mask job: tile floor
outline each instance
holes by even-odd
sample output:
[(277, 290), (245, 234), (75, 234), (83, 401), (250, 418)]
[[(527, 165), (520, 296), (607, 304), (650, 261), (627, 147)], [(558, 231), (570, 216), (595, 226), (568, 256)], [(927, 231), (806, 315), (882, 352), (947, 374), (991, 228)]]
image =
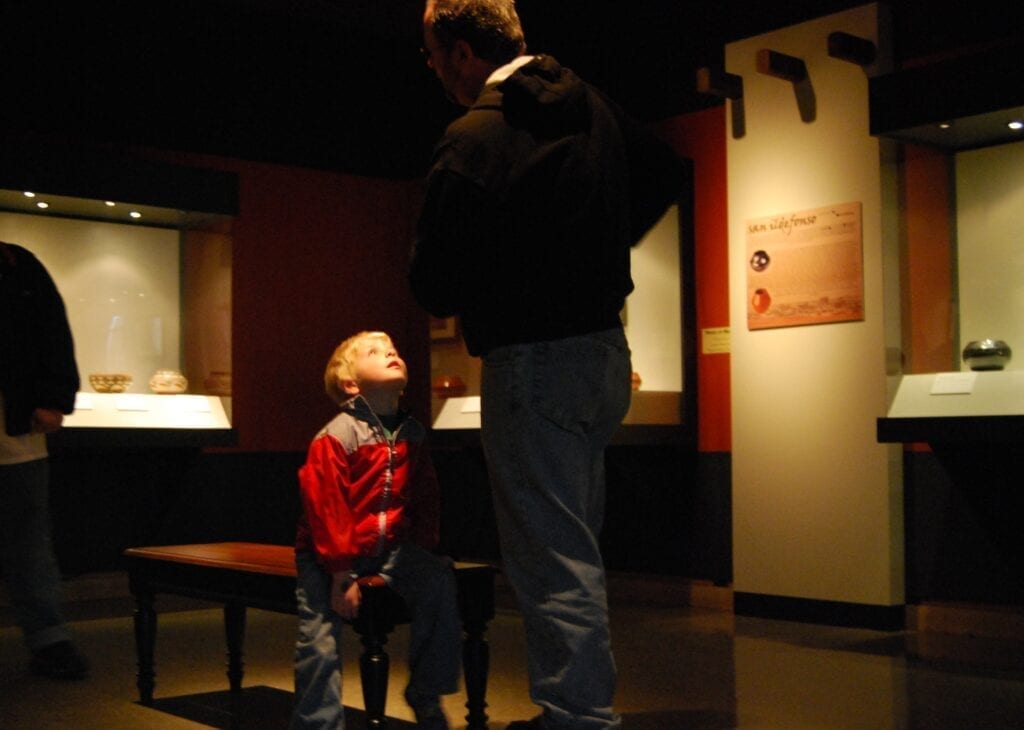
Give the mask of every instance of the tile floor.
[[(613, 634), (620, 673), (618, 708), (624, 715), (624, 730), (681, 730), (730, 728), (878, 730), (904, 728), (931, 730), (982, 728), (986, 730), (1024, 729), (1024, 654), (1020, 643), (966, 638), (945, 640), (942, 660), (914, 659), (913, 650), (922, 640), (911, 633), (847, 629), (733, 616), (730, 612), (672, 606), (623, 607), (613, 586)], [(286, 727), (292, 677), (290, 664), (295, 618), (250, 608), (246, 641), (246, 692), (232, 704), (226, 693), (221, 610), (208, 604), (171, 605), (161, 598), (157, 646), (156, 708), (137, 704), (133, 630), (128, 599), (69, 605), (77, 641), (93, 662), (92, 678), (82, 682), (58, 683), (29, 675), (18, 630), (0, 619), (0, 728), (12, 730), (155, 730), (214, 727), (254, 730)], [(525, 690), (522, 622), (513, 608), (504, 606), (490, 627), (491, 669), (488, 697), (491, 730), (501, 730), (508, 722), (535, 714)], [(405, 633), (400, 627), (388, 645), (393, 661), (388, 707), (391, 728), (412, 728), (410, 713), (401, 700)], [(351, 710), (350, 730), (362, 730), (361, 699), (356, 663), (360, 648), (352, 632), (346, 632), (344, 702)], [(465, 728), (463, 698), (455, 694), (445, 705), (454, 728)]]

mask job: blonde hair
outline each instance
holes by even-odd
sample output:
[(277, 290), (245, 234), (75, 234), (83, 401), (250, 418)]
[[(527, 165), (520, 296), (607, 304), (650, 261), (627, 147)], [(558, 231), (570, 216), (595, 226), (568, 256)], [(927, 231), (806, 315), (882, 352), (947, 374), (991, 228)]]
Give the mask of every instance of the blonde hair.
[(342, 385), (342, 380), (356, 380), (355, 363), (355, 356), (360, 345), (367, 340), (376, 339), (391, 341), (390, 335), (381, 331), (363, 331), (349, 337), (337, 346), (329, 361), (324, 374), (324, 384), (327, 395), (335, 402), (340, 404), (349, 398), (350, 394), (346, 393)]

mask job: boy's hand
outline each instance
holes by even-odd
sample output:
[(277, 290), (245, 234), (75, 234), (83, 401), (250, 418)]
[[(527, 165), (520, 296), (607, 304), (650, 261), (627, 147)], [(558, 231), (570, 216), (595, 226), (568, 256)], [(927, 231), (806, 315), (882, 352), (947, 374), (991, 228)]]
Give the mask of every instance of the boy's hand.
[(354, 619), (358, 614), (361, 598), (359, 584), (352, 580), (348, 573), (334, 573), (332, 581), (331, 599), (332, 609), (345, 619)]

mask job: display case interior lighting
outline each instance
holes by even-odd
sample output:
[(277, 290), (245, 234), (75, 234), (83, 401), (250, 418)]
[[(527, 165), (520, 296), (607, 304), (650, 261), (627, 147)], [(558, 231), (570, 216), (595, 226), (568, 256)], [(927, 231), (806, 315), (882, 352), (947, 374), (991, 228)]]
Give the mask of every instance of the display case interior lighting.
[[(93, 199), (45, 193), (27, 190), (0, 189), (0, 211), (15, 212), (78, 219), (99, 220), (134, 225), (142, 225), (165, 228), (201, 228), (216, 224), (225, 217), (215, 214), (199, 213), (101, 198)], [(39, 204), (45, 200), (45, 205)]]

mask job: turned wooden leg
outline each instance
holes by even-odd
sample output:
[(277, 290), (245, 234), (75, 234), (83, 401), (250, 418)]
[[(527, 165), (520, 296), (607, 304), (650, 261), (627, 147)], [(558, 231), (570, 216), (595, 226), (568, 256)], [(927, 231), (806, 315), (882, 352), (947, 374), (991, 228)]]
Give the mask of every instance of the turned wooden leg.
[(134, 626), (137, 656), (137, 686), (139, 691), (140, 701), (143, 705), (152, 706), (155, 683), (154, 660), (155, 639), (157, 626), (157, 617), (154, 608), (154, 595), (149, 591), (136, 593), (136, 608), (134, 614)]
[(464, 677), (467, 700), (465, 706), (469, 712), (465, 718), (468, 724), (466, 730), (487, 730), (486, 694), (489, 671), (489, 646), (484, 636), (486, 628), (486, 621), (475, 621), (464, 624), (465, 635), (463, 643), (463, 661)]
[(389, 657), (384, 648), (387, 638), (385, 634), (369, 631), (360, 635), (364, 650), (360, 658), (361, 679), (366, 715), (366, 727), (371, 728), (383, 728), (387, 727), (385, 709), (388, 686), (389, 664)]
[(246, 625), (246, 607), (239, 603), (229, 602), (224, 605), (224, 617), (227, 646), (227, 673), (231, 692), (236, 693), (241, 691), (244, 672), (243, 655), (243, 648)]
[(475, 570), (457, 571), (459, 609), (464, 633), (463, 644), (463, 668), (467, 701), (465, 705), (468, 711), (466, 716), (467, 730), (487, 730), (486, 695), (489, 671), (489, 646), (485, 638), (485, 634), (489, 620), (494, 617), (494, 571), (489, 568)]

